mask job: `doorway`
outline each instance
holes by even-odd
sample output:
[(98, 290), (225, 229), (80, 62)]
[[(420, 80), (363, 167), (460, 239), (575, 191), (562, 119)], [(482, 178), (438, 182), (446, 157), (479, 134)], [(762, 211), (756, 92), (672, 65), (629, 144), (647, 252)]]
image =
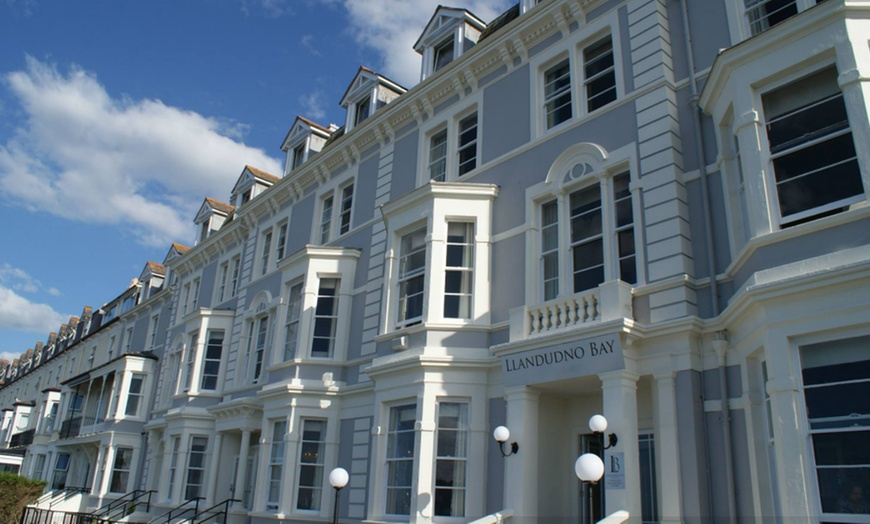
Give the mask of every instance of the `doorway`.
[[(605, 514), (605, 506), (604, 491), (601, 486), (605, 479), (603, 478), (597, 484), (589, 484), (578, 481), (580, 485), (580, 524), (593, 524), (604, 518)], [(602, 457), (603, 449), (603, 435), (597, 435), (591, 434), (581, 434), (579, 444), (579, 454), (592, 453)]]

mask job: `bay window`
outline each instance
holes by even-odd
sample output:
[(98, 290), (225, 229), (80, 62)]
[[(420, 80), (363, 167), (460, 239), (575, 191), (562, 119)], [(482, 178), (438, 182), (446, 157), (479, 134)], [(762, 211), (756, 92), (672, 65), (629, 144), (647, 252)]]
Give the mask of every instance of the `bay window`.
[(139, 416), (140, 405), (141, 405), (144, 394), (144, 387), (145, 375), (136, 373), (131, 376), (128, 390), (127, 401), (125, 409), (125, 415), (134, 417)]
[(766, 120), (765, 124), (774, 178), (775, 194), (779, 206), (780, 224), (784, 226), (793, 225), (804, 220), (842, 211), (865, 198), (856, 152), (843, 98), (837, 82), (837, 72), (833, 67), (762, 95), (762, 99)]
[(395, 406), (390, 409), (387, 439), (386, 472), (386, 501), (385, 514), (390, 515), (410, 515), (414, 471), (416, 438), (415, 426), (416, 418), (416, 405), (412, 405)]
[(224, 337), (224, 331), (220, 330), (209, 330), (207, 334), (207, 343), (203, 361), (200, 389), (213, 391), (217, 389), (217, 386), (220, 370)]
[(300, 319), (302, 310), (303, 290), (303, 284), (300, 282), (291, 285), (288, 294), (285, 327), (285, 335), (283, 360), (286, 361), (296, 358), (297, 354), (298, 338)]
[(287, 431), (287, 420), (278, 420), (273, 423), (272, 439), (270, 447), (269, 459), (268, 488), (266, 500), (268, 510), (277, 510), (279, 506), (282, 480), (283, 476), (284, 450), (284, 438)]
[(300, 449), (298, 480), (297, 509), (304, 510), (319, 510), (320, 506), (323, 481), (325, 436), (326, 428), (326, 420), (302, 419), (302, 437)]
[(208, 443), (208, 438), (203, 436), (192, 436), (190, 442), (190, 446), (188, 458), (187, 477), (185, 488), (185, 501), (202, 495), (205, 476), (206, 455)]
[(317, 303), (315, 308), (314, 327), (311, 349), (311, 357), (317, 357), (328, 358), (332, 357), (335, 344), (337, 323), (339, 279), (331, 278), (321, 278), (318, 290)]
[(468, 455), (468, 439), (469, 435), (468, 416), (468, 404), (459, 402), (441, 402), (438, 406), (438, 417), (436, 442), (434, 516), (465, 517), (466, 471)]
[(133, 449), (129, 448), (119, 447), (116, 450), (110, 483), (109, 492), (114, 493), (126, 493), (127, 491), (129, 477), (132, 463)]
[(444, 303), (444, 318), (470, 318), (472, 310), (472, 300), (474, 256), (474, 223), (450, 222), (448, 226), (446, 251)]

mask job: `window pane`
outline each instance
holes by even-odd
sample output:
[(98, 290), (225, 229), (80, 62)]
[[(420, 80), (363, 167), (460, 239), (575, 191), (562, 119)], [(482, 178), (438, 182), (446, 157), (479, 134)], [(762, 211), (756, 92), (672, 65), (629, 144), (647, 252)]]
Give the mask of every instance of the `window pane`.
[(571, 81), (569, 61), (567, 59), (546, 71), (544, 75), (544, 91), (546, 123), (548, 129), (572, 118)]

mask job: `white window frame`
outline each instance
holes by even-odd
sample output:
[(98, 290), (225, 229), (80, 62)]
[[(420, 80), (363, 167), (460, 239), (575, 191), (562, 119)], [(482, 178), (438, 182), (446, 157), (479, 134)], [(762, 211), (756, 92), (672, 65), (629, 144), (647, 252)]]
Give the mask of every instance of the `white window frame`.
[[(193, 497), (189, 496), (191, 488), (195, 488), (196, 492), (195, 496), (203, 496), (207, 481), (206, 474), (210, 452), (209, 447), (211, 443), (208, 435), (191, 435), (189, 441), (185, 473), (184, 492), (183, 497), (185, 501)], [(191, 483), (191, 472), (199, 472), (201, 476), (200, 483)], [(204, 441), (204, 450), (194, 452), (194, 444), (197, 440)], [(202, 463), (200, 466), (194, 465), (194, 454), (201, 454)]]
[[(159, 324), (159, 313), (151, 317), (151, 326), (149, 338), (149, 349), (153, 350), (156, 346), (157, 337)], [(111, 360), (111, 349), (109, 350), (110, 358)], [(115, 342), (113, 338), (112, 343)]]
[[(536, 270), (526, 272), (527, 296), (542, 302), (589, 292), (596, 288), (574, 291), (570, 207), (570, 199), (572, 194), (597, 185), (600, 200), (601, 231), (603, 263), (603, 283), (620, 279), (618, 233), (624, 229), (616, 225), (613, 178), (629, 173), (629, 190), (631, 194), (632, 225), (634, 240), (635, 285), (643, 285), (645, 261), (643, 250), (638, 248), (644, 245), (643, 237), (642, 212), (639, 195), (641, 183), (637, 178), (638, 169), (635, 153), (629, 146), (606, 154), (595, 144), (582, 143), (571, 147), (561, 154), (550, 169), (547, 180), (527, 189), (527, 222), (533, 225), (527, 234), (527, 266)], [(556, 252), (558, 263), (558, 282), (556, 295), (552, 297), (545, 296), (544, 249), (542, 235), (542, 206), (555, 201), (557, 205), (557, 248), (546, 253)]]
[[(437, 118), (430, 119), (420, 130), (419, 149), (422, 153), (418, 157), (418, 186), (427, 184), (434, 180), (438, 182), (453, 182), (459, 180), (465, 181), (474, 176), (482, 164), (483, 139), (482, 132), (483, 99), (480, 93), (466, 98), (464, 103), (459, 107), (451, 108)], [(460, 131), (462, 122), (475, 114), (477, 115), (476, 132), (476, 138), (472, 141), (473, 145), (460, 146), (461, 135)], [(473, 146), (475, 151), (474, 167), (459, 176), (461, 151)], [(432, 147), (433, 139), (441, 134), (445, 134), (445, 140), (443, 145), (439, 145), (437, 158), (433, 157), (434, 151)], [(433, 179), (432, 170), (436, 165), (443, 174), (439, 180)]]
[[(266, 478), (267, 486), (265, 492), (266, 510), (269, 511), (277, 512), (281, 506), (282, 493), (283, 489), (284, 456), (286, 446), (285, 439), (288, 429), (288, 423), (286, 419), (273, 419), (270, 424), (271, 434), (271, 438), (269, 442), (269, 449), (267, 474)], [(277, 494), (273, 499), (273, 493)]]
[[(299, 512), (319, 512), (322, 507), (322, 500), (326, 459), (326, 446), (330, 424), (327, 419), (302, 416), (299, 420), (299, 454), (296, 472), (296, 487), (294, 509)], [(320, 440), (305, 440), (305, 426), (307, 422), (318, 423), (322, 424)], [(303, 468), (311, 468), (319, 471), (320, 482), (310, 486), (302, 484)], [(302, 489), (311, 490), (312, 494), (311, 500), (313, 508), (300, 508), (301, 496)], [(315, 444), (318, 449), (318, 456), (316, 461), (306, 461), (306, 443)]]
[[(115, 449), (112, 469), (108, 485), (108, 493), (126, 493), (129, 485), (129, 477), (132, 470), (133, 459), (135, 451), (133, 447), (126, 447), (120, 446)], [(129, 457), (126, 469), (119, 466), (123, 466), (123, 464), (119, 465), (119, 459), (122, 455), (122, 451), (129, 452)], [(116, 474), (124, 480), (120, 490), (113, 490)]]
[[(223, 358), (226, 333), (224, 329), (215, 329), (211, 328), (206, 331), (206, 338), (204, 348), (202, 355), (202, 367), (199, 374), (199, 391), (214, 391), (216, 392), (220, 390), (222, 365)], [(206, 379), (213, 377), (214, 383), (214, 387), (207, 387)], [(210, 364), (216, 364), (217, 368), (215, 372), (207, 372)], [(220, 334), (219, 343), (213, 343), (213, 335)], [(215, 359), (214, 350), (217, 350), (217, 356)]]
[[(769, 27), (764, 28), (754, 34), (752, 30), (750, 16), (746, 4), (746, 0), (727, 0), (725, 4), (731, 40), (735, 45), (740, 42), (763, 33), (771, 28)], [(816, 0), (795, 0), (798, 15), (804, 11), (816, 5)]]
[[(530, 75), (530, 109), (532, 117), (531, 130), (533, 139), (558, 132), (583, 120), (589, 115), (595, 115), (621, 100), (625, 95), (624, 86), (621, 42), (618, 15), (615, 11), (583, 25), (551, 48), (529, 60), (530, 70), (535, 73)], [(611, 40), (616, 91), (616, 99), (590, 112), (586, 90), (584, 51), (605, 39), (609, 36)], [(547, 126), (545, 86), (545, 72), (567, 59), (570, 71), (571, 117), (551, 127)]]
[[(312, 243), (316, 245), (328, 245), (353, 230), (353, 220), (355, 212), (355, 201), (358, 189), (355, 174), (330, 184), (319, 193), (318, 200), (318, 211), (313, 222)], [(346, 192), (350, 191), (349, 198)]]
[[(132, 373), (128, 383), (126, 401), (124, 411), (124, 417), (141, 417), (141, 412), (143, 408), (147, 375), (144, 373)], [(138, 379), (139, 387), (138, 391), (134, 391), (133, 381)], [(135, 400), (134, 408), (132, 413), (130, 412), (131, 408), (131, 402)]]
[[(471, 438), (470, 420), (471, 403), (467, 400), (457, 400), (446, 398), (438, 398), (436, 414), (436, 430), (434, 452), (434, 460), (432, 488), (434, 493), (433, 500), (437, 500), (437, 493), (439, 489), (448, 490), (452, 492), (461, 491), (462, 497), (461, 512), (451, 515), (439, 515), (433, 501), (433, 514), (434, 518), (445, 517), (466, 517), (468, 505), (467, 495), (469, 491), (468, 480), (469, 474)], [(457, 463), (462, 461), (463, 475), (462, 486), (438, 486), (438, 465), (440, 461)], [(446, 405), (455, 405), (464, 407), (464, 426), (457, 429), (441, 427), (441, 410)], [(457, 436), (457, 442), (464, 439), (462, 450), (455, 450), (461, 452), (456, 454), (446, 454), (442, 456), (439, 449), (440, 437), (442, 432), (464, 433), (464, 437)]]
[[(414, 498), (418, 464), (416, 453), (419, 442), (417, 437), (416, 424), (419, 419), (417, 402), (411, 400), (386, 406), (385, 420), (386, 432), (383, 479), (384, 485), (383, 502), (384, 514), (389, 517), (401, 516), (406, 517), (411, 515), (416, 505)], [(405, 489), (409, 490), (408, 513), (390, 513), (389, 494), (391, 489)], [(414, 435), (414, 441), (411, 457), (391, 456), (391, 446), (399, 437), (400, 433), (410, 433)], [(390, 473), (390, 464), (400, 462), (410, 462), (411, 482), (410, 486), (396, 484)], [(414, 422), (409, 429), (401, 429), (393, 424), (393, 415), (395, 410), (413, 408)]]
[(272, 228), (268, 228), (261, 234), (259, 247), (260, 249), (260, 268), (259, 275), (262, 276), (266, 275), (270, 269), (269, 263), (271, 254), (273, 232)]
[(285, 311), (284, 324), (284, 339), (282, 361), (291, 361), (299, 358), (300, 328), (302, 318), (304, 299), (304, 282), (298, 279), (291, 282), (286, 285), (287, 306)]

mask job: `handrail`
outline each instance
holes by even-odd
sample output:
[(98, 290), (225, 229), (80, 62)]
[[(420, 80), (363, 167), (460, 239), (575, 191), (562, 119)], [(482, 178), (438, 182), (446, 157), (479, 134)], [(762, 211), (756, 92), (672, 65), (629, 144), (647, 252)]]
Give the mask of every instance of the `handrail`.
[[(200, 500), (204, 500), (204, 497), (199, 497), (199, 496), (187, 500), (184, 502), (164, 513), (148, 521), (148, 524), (156, 523), (166, 518), (165, 522), (169, 524), (173, 518), (177, 518), (193, 509), (194, 515), (200, 513), (198, 508)], [(195, 502), (194, 508), (189, 508), (191, 507), (183, 508), (191, 502)], [(177, 514), (173, 514), (176, 510), (182, 510)]]
[[(146, 512), (150, 511), (151, 499), (151, 495), (157, 491), (151, 490), (145, 491), (143, 490), (135, 490), (95, 510), (91, 515), (97, 518), (107, 516), (119, 507), (123, 507), (121, 516), (129, 515), (134, 511), (137, 505), (135, 502), (140, 499), (147, 496), (146, 507)], [(112, 516), (118, 516), (117, 514)]]
[(470, 524), (498, 524), (502, 523), (507, 519), (514, 515), (514, 510), (510, 509), (505, 509), (494, 513), (480, 518), (469, 523)]
[[(237, 499), (227, 499), (194, 515), (188, 522), (193, 523), (203, 522), (205, 520), (209, 520), (217, 517), (223, 514), (223, 523), (225, 523), (229, 508), (230, 503), (235, 502), (242, 502)], [(224, 508), (220, 511), (212, 511), (222, 506)]]

